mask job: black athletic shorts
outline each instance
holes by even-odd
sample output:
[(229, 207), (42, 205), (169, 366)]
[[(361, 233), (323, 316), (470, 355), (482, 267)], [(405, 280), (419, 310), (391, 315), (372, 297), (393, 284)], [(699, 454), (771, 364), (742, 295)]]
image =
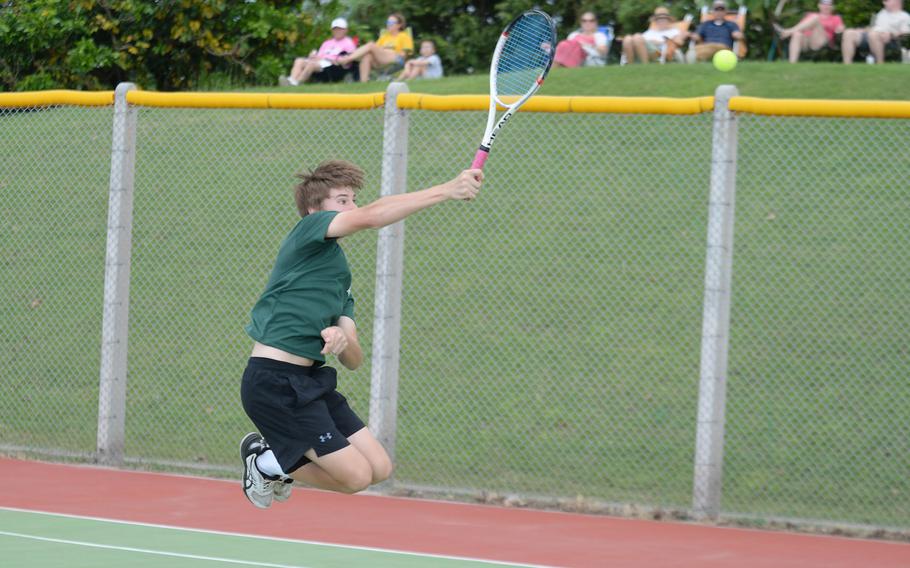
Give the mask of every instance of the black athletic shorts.
[(335, 368), (317, 365), (306, 367), (265, 358), (251, 357), (244, 372), (241, 387), (241, 399), (245, 411), (271, 448), (285, 473), (290, 473), (309, 462), (303, 453), (312, 448), (319, 457), (351, 445), (346, 438), (364, 427), (364, 423), (349, 406), (345, 397), (336, 391), (337, 377)]

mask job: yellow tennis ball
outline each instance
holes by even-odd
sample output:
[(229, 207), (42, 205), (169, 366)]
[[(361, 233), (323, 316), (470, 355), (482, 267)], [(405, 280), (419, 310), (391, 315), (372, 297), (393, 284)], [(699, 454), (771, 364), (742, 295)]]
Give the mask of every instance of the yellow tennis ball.
[(712, 60), (715, 67), (717, 69), (724, 72), (732, 70), (736, 65), (738, 60), (736, 55), (731, 50), (722, 50), (715, 53)]

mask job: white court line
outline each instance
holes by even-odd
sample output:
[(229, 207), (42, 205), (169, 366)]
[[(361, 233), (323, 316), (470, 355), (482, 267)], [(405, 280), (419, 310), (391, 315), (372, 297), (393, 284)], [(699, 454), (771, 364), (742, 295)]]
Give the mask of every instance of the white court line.
[[(26, 513), (67, 518), (79, 520), (88, 520), (123, 525), (155, 528), (215, 535), (311, 545), (332, 548), (385, 553), (398, 555), (482, 563), (519, 568), (555, 568), (549, 565), (530, 564), (495, 560), (485, 558), (414, 552), (365, 546), (336, 544), (309, 540), (274, 537), (244, 533), (220, 531), (140, 522), (119, 520), (99, 517), (77, 515), (1, 506), (0, 511), (5, 511)], [(306, 567), (291, 567), (295, 568), (308, 568)]]
[(0, 531), (0, 535), (56, 543), (112, 550), (181, 558), (210, 561), (270, 568), (308, 568), (305, 566), (268, 563), (248, 561), (216, 557), (170, 552), (160, 551), (130, 547), (109, 545), (62, 539), (44, 537), (4, 531)]

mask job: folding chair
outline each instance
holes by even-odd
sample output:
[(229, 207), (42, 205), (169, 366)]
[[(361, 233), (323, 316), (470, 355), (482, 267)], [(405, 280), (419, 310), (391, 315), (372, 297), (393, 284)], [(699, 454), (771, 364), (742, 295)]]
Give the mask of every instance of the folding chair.
[[(661, 64), (671, 61), (676, 61), (682, 63), (686, 62), (683, 54), (679, 49), (679, 45), (672, 41), (666, 41), (663, 46), (659, 60)], [(685, 36), (689, 31), (693, 17), (691, 14), (686, 14), (683, 19), (673, 24), (679, 31), (681, 35)]]
[[(726, 21), (731, 21), (735, 23), (739, 26), (741, 32), (745, 35), (747, 15), (748, 10), (746, 6), (740, 5), (737, 11), (732, 13), (728, 11), (725, 17)], [(745, 40), (734, 40), (732, 51), (736, 54), (739, 59), (743, 59), (747, 51), (747, 46)], [(713, 19), (710, 13), (710, 7), (707, 5), (702, 5), (700, 13), (700, 23), (704, 23)], [(690, 42), (690, 49), (694, 47), (694, 42)]]

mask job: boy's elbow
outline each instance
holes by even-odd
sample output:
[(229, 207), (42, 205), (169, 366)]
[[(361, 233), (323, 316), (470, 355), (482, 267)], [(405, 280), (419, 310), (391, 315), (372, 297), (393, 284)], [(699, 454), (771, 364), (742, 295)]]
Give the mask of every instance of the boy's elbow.
[(341, 361), (342, 365), (349, 370), (353, 371), (358, 369), (362, 365), (363, 361), (362, 355), (358, 356), (348, 357)]

